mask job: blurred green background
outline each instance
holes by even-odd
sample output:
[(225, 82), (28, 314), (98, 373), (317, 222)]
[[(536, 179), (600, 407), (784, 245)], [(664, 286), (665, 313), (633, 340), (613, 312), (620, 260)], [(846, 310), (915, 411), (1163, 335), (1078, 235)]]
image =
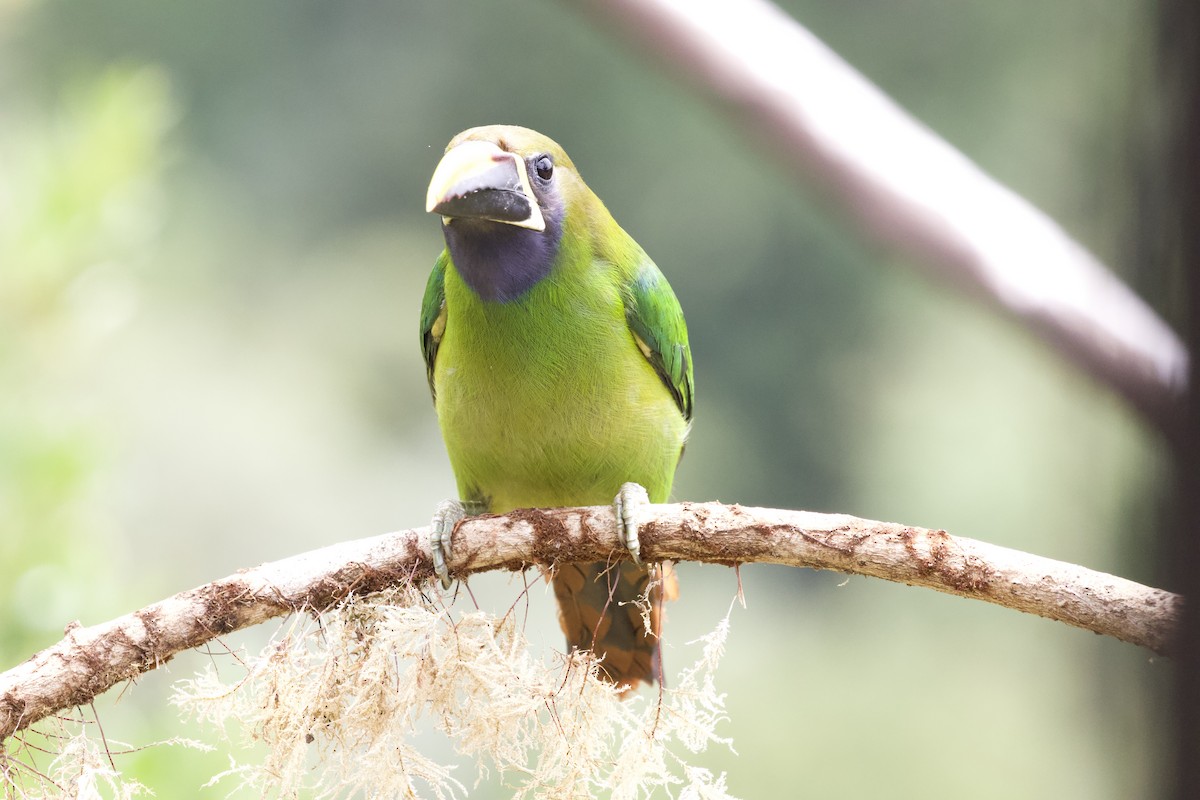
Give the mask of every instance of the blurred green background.
[[(818, 194), (796, 187), (724, 119), (565, 4), (546, 2), (79, 2), (0, 1), (0, 670), (58, 639), (69, 620), (95, 623), (232, 571), (332, 542), (426, 523), (436, 501), (454, 493), (416, 344), (419, 295), (442, 240), (422, 205), (426, 183), (447, 139), (464, 127), (501, 121), (535, 127), (562, 142), (594, 190), (668, 275), (686, 311), (697, 364), (697, 418), (675, 497), (840, 512), (933, 527), (1150, 582), (1170, 470), (1161, 442), (1125, 408), (1022, 332), (872, 249)], [(1142, 650), (1007, 610), (866, 579), (754, 566), (741, 570), (749, 608), (737, 610), (722, 673), (736, 754), (717, 747), (698, 758), (745, 798), (1124, 798), (1153, 796), (1166, 769), (1162, 710), (1170, 665)], [(1140, 173), (1154, 124), (1153, 3), (1121, 1), (792, 0), (782, 5), (933, 129), (1051, 215), (1162, 308), (1165, 280), (1135, 247)], [(177, 735), (212, 739), (166, 704), (171, 685), (206, 661), (193, 653), (100, 703), (108, 737), (140, 745)], [(685, 643), (716, 626), (737, 592), (730, 569), (682, 565), (682, 599), (668, 612), (668, 672), (696, 657)], [(228, 757), (157, 746), (118, 758), (118, 766), (165, 797), (226, 797), (227, 787), (199, 788)], [(562, 647), (549, 595), (537, 589), (528, 630), (540, 647)], [(471, 584), (505, 609), (519, 586), (497, 575)], [(494, 774), (471, 796), (506, 796)]]

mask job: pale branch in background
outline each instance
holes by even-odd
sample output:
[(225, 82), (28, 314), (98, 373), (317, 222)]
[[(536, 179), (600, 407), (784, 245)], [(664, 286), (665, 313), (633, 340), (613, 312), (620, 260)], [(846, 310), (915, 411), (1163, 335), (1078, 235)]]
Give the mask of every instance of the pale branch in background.
[[(867, 575), (982, 600), (1053, 619), (1164, 653), (1171, 649), (1183, 603), (1177, 595), (1088, 569), (930, 530), (837, 515), (701, 503), (647, 506), (640, 533), (644, 560), (687, 560), (722, 564), (771, 563)], [(176, 654), (230, 632), (294, 612), (319, 613), (352, 596), (362, 596), (409, 581), (428, 581), (433, 574), (429, 554), (430, 529), (426, 527), (342, 543), (249, 569), (177, 595), (117, 619), (91, 627), (69, 626), (63, 640), (0, 675), (0, 741), (56, 712), (84, 704), (111, 687), (163, 664)], [(610, 507), (515, 511), (505, 516), (467, 518), (455, 531), (450, 569), (455, 578), (493, 569), (519, 570), (538, 564), (601, 561), (626, 557)]]
[(883, 92), (779, 8), (763, 0), (699, 3), (682, 0), (588, 0), (580, 4), (655, 62), (666, 66), (724, 109), (783, 166), (807, 185), (820, 185), (874, 239), (1018, 319), (1084, 371), (1125, 398), (1152, 423), (1170, 435), (1178, 430), (1189, 373), (1189, 357), (1183, 344), (1155, 312), (1049, 217), (982, 171), (975, 163), (901, 109)]

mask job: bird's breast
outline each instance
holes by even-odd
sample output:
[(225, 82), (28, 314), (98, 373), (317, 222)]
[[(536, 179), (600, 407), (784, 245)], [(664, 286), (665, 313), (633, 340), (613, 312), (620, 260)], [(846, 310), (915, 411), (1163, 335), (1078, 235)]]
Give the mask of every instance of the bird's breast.
[(439, 420), (461, 492), (489, 499), (492, 512), (502, 512), (517, 507), (608, 503), (621, 484), (632, 479), (646, 486), (653, 500), (665, 501), (687, 426), (668, 392), (639, 349), (626, 324), (616, 288), (589, 298), (534, 298), (519, 304), (464, 303), (456, 307), (448, 284), (446, 329), (439, 351), (434, 375)]

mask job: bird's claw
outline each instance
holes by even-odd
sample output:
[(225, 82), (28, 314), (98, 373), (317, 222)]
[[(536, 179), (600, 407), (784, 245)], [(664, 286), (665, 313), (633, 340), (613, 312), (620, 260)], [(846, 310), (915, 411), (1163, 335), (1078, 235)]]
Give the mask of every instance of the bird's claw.
[(621, 486), (613, 504), (620, 538), (635, 564), (641, 565), (640, 542), (638, 531), (645, 507), (650, 503), (647, 490), (636, 482), (627, 482)]
[(447, 562), (451, 555), (451, 545), (452, 535), (457, 524), (468, 515), (464, 506), (459, 500), (447, 499), (437, 505), (432, 521), (431, 554), (434, 572), (444, 589), (449, 588), (452, 582), (448, 571)]

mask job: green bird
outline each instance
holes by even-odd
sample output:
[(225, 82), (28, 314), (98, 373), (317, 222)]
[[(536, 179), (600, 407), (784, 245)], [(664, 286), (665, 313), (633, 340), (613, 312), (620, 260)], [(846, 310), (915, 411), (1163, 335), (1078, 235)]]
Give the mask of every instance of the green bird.
[(683, 312), (668, 282), (644, 251), (615, 221), (558, 144), (534, 130), (509, 125), (471, 128), (452, 138), (432, 177), (426, 209), (441, 216), (445, 247), (434, 266), (422, 302), (420, 336), (431, 392), (462, 502), (445, 502), (434, 516), (434, 564), (445, 587), (450, 583), (446, 564), (453, 527), (465, 514), (504, 513), (517, 508), (615, 504), (620, 533), (633, 558), (612, 564), (558, 565), (550, 574), (569, 647), (594, 650), (608, 679), (631, 689), (662, 676), (658, 650), (662, 601), (675, 595), (674, 575), (667, 567), (650, 591), (650, 631), (635, 601), (650, 585), (649, 572), (640, 564), (637, 534), (639, 506), (667, 501), (690, 426), (693, 406), (693, 370)]

